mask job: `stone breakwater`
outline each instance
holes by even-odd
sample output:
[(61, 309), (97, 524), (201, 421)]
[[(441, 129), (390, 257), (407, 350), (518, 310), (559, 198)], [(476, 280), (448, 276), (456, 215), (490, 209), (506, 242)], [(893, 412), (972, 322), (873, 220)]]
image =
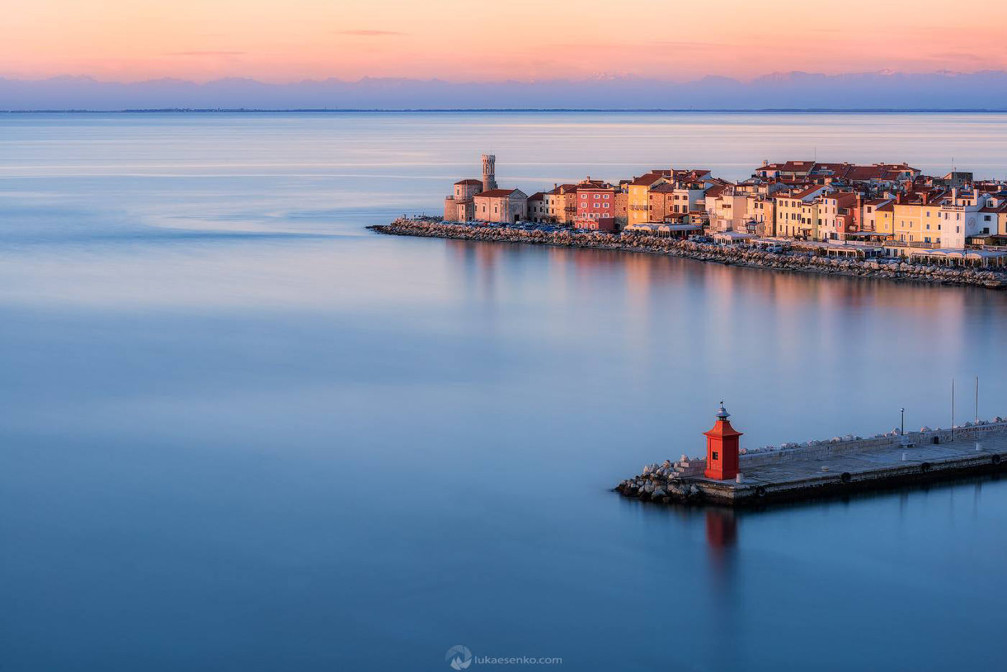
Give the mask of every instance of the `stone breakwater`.
[(939, 284), (976, 286), (994, 289), (1007, 289), (1007, 272), (968, 268), (951, 268), (904, 262), (887, 263), (875, 260), (853, 260), (829, 258), (805, 251), (771, 252), (741, 245), (725, 246), (639, 234), (616, 234), (589, 232), (527, 230), (503, 227), (483, 227), (427, 220), (399, 219), (387, 225), (376, 225), (367, 228), (384, 234), (480, 241), (531, 244), (660, 254), (703, 261), (786, 272), (799, 272)]
[(718, 504), (732, 506), (761, 505), (776, 501), (789, 501), (900, 486), (908, 484), (1007, 470), (1007, 421), (998, 416), (992, 420), (964, 424), (952, 430), (923, 428), (918, 432), (907, 432), (903, 437), (898, 430), (865, 438), (849, 436), (800, 444), (792, 443), (749, 450), (742, 449), (739, 461), (740, 478), (730, 481), (718, 481), (704, 477), (706, 459), (682, 456), (680, 460), (645, 465), (639, 475), (622, 481), (614, 489), (624, 497), (657, 503)]

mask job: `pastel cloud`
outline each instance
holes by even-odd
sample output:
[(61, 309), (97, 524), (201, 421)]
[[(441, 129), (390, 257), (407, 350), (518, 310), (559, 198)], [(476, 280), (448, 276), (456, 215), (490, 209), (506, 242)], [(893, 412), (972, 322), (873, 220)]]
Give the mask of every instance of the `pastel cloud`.
[(354, 30), (347, 30), (337, 31), (337, 34), (353, 36), (368, 37), (377, 37), (400, 36), (406, 34), (398, 31), (363, 29), (356, 29)]
[(610, 73), (683, 81), (714, 74), (746, 79), (774, 71), (843, 72), (1007, 69), (1007, 45), (1003, 44), (1002, 26), (1007, 24), (1007, 3), (991, 3), (976, 14), (942, 0), (913, 0), (910, 12), (902, 1), (846, 0), (840, 10), (815, 3), (796, 4), (782, 11), (747, 0), (720, 0), (713, 10), (709, 4), (637, 0), (631, 9), (613, 5), (610, 0), (509, 0), (504, 11), (499, 3), (474, 3), (470, 0), (341, 0), (332, 3), (319, 0), (142, 0), (102, 0), (100, 12), (86, 0), (33, 0), (4, 15), (4, 40), (0, 41), (0, 76), (39, 78), (70, 73), (127, 81), (164, 77), (204, 80), (222, 77), (247, 77), (270, 81), (335, 78), (396, 77), (474, 81), (589, 77)]
[(184, 51), (182, 52), (172, 52), (168, 54), (172, 56), (210, 57), (219, 57), (244, 55), (247, 52), (239, 51)]

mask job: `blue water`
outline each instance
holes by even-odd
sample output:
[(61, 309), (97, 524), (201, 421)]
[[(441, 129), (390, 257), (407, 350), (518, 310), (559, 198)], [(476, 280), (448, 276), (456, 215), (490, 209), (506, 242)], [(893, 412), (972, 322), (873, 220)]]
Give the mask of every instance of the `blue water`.
[(972, 414), (974, 376), (981, 376), (980, 415), (1007, 415), (1007, 294), (773, 273), (650, 256), (378, 236), (362, 228), (405, 212), (436, 212), (452, 181), (478, 173), (478, 153), (496, 151), (500, 181), (530, 190), (585, 176), (619, 179), (659, 166), (706, 167), (725, 177), (742, 177), (763, 159), (904, 160), (932, 172), (971, 167), (981, 176), (1002, 176), (1006, 115), (486, 114), (360, 114), (6, 115), (0, 122), (0, 670), (447, 670), (446, 649), (462, 643), (477, 656), (560, 657), (565, 670), (996, 669), (1002, 662), (1007, 482), (984, 480), (744, 514), (656, 507), (622, 500), (608, 489), (649, 462), (703, 452), (702, 436), (724, 398), (747, 447), (892, 429), (905, 405), (908, 427), (948, 425), (951, 378), (959, 380), (959, 414)]

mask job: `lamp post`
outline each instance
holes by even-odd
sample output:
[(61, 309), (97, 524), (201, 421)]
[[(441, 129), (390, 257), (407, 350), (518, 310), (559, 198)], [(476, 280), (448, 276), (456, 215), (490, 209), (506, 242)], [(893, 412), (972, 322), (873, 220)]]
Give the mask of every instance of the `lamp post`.
[(904, 437), (904, 417), (905, 409), (903, 406), (901, 409), (900, 407), (901, 419), (901, 426), (900, 435)]

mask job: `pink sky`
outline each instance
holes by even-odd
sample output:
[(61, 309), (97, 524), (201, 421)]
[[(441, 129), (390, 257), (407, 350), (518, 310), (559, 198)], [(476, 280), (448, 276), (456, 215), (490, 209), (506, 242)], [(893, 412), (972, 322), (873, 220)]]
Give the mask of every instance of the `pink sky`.
[(0, 49), (0, 76), (34, 79), (69, 74), (124, 81), (174, 77), (203, 81), (232, 76), (279, 82), (303, 79), (381, 77), (439, 78), (457, 81), (568, 78), (627, 75), (685, 81), (713, 74), (744, 79), (773, 72), (800, 70), (832, 74), (884, 70), (917, 72), (1007, 69), (1007, 49), (1001, 31), (1007, 17), (1007, 3), (973, 3), (965, 9), (944, 0), (848, 0), (842, 4), (771, 5), (743, 0), (680, 3), (674, 0), (513, 0), (501, 3), (446, 0), (31, 0), (6, 13)]

